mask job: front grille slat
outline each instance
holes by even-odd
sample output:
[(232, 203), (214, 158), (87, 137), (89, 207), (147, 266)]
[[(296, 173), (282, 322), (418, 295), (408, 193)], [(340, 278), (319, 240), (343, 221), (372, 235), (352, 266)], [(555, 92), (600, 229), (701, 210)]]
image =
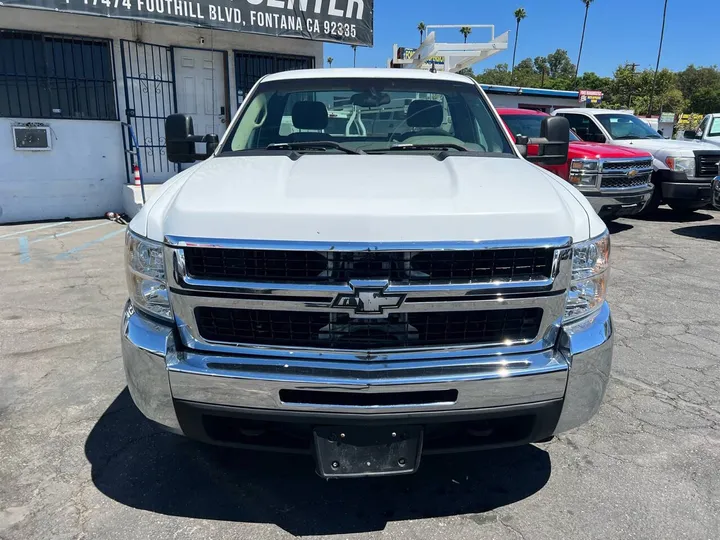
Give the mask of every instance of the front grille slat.
[(720, 170), (718, 164), (720, 161), (720, 154), (701, 154), (696, 156), (696, 177), (714, 177), (720, 175)]
[(650, 181), (650, 173), (640, 174), (632, 178), (625, 176), (602, 176), (601, 181), (601, 189), (606, 188), (626, 188), (641, 187), (647, 185)]
[(386, 319), (355, 319), (346, 314), (333, 314), (322, 312), (302, 312), (206, 307), (196, 307), (195, 315), (199, 333), (206, 341), (239, 344), (304, 347), (326, 349), (374, 349), (481, 344), (532, 341), (539, 331), (543, 313), (542, 308), (526, 308), (477, 311), (437, 312), (392, 314)]
[(354, 279), (381, 279), (408, 284), (435, 283), (485, 282), (497, 280), (517, 281), (550, 278), (554, 251), (550, 248), (516, 249), (498, 249), (458, 251), (388, 252), (322, 252), (189, 247), (184, 249), (186, 272), (194, 278), (291, 283), (345, 283)]
[(602, 171), (614, 171), (625, 172), (631, 170), (648, 169), (652, 168), (652, 158), (642, 158), (644, 159), (630, 160), (606, 161), (602, 161)]

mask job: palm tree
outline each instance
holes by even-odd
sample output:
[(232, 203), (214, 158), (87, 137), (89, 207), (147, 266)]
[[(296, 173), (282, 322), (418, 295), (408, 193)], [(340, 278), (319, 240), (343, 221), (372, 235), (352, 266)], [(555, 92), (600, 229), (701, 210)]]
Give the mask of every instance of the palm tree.
[(521, 21), (527, 16), (526, 12), (524, 8), (519, 8), (515, 10), (514, 15), (516, 19), (516, 34), (515, 38), (513, 54), (511, 72), (511, 76), (514, 69), (516, 54), (519, 30), (519, 25)]
[(459, 31), (462, 34), (464, 38), (464, 42), (467, 43), (467, 39), (470, 34), (471, 34), (472, 30), (472, 28), (467, 26), (462, 26)]
[(328, 65), (331, 69), (334, 59), (332, 57), (328, 57), (327, 60)]
[(584, 41), (584, 37), (585, 33), (589, 7), (594, 0), (582, 0), (585, 6), (585, 13), (579, 50), (578, 59), (576, 66), (575, 79), (577, 79), (579, 71), (580, 60)]
[(651, 113), (656, 85), (656, 81), (661, 55), (666, 17), (667, 5), (667, 0), (665, 0), (664, 7), (661, 30), (659, 47), (658, 52), (657, 61), (655, 71), (653, 77), (652, 88), (649, 101), (648, 112), (648, 117)]
[(358, 45), (351, 45), (351, 47), (353, 51), (353, 67), (356, 67), (357, 46)]
[(424, 22), (420, 22), (417, 27), (417, 28), (420, 33), (420, 42), (422, 45), (424, 35), (426, 28), (426, 26)]

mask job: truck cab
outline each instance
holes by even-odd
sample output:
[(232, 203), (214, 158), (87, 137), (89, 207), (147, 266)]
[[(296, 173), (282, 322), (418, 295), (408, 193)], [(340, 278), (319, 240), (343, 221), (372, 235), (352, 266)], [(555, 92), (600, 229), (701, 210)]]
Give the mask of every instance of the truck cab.
[[(652, 169), (652, 156), (649, 152), (620, 146), (582, 141), (571, 129), (567, 162), (557, 165), (540, 165), (573, 185), (583, 193), (600, 217), (609, 220), (625, 215), (632, 215), (640, 212), (652, 196), (653, 186), (650, 180)], [(498, 108), (497, 110), (514, 139), (518, 136), (539, 137), (540, 124), (547, 113), (533, 110), (510, 108)], [(529, 153), (536, 153), (537, 149), (530, 146)]]
[[(414, 473), (423, 454), (494, 448), (539, 442), (585, 423), (598, 411), (609, 379), (613, 347), (613, 324), (606, 298), (610, 260), (610, 239), (607, 228), (581, 193), (562, 179), (530, 162), (556, 165), (566, 163), (569, 128), (564, 118), (543, 117), (539, 137), (524, 142), (537, 146), (537, 155), (525, 157), (527, 149), (514, 143), (479, 85), (467, 76), (407, 69), (323, 69), (280, 73), (262, 77), (248, 95), (220, 141), (213, 134), (195, 135), (191, 116), (176, 113), (166, 119), (167, 155), (172, 162), (197, 163), (166, 182), (127, 226), (125, 261), (129, 299), (122, 313), (120, 338), (128, 388), (135, 404), (146, 417), (167, 430), (210, 443), (314, 455), (318, 474), (329, 479)], [(364, 134), (331, 126), (329, 109), (345, 98), (366, 121)], [(397, 99), (412, 98), (396, 122), (371, 122), (397, 112)], [(207, 144), (199, 154), (196, 142)]]
[(608, 143), (650, 152), (653, 156), (653, 172), (651, 178), (655, 188), (651, 199), (641, 213), (647, 214), (655, 210), (662, 202), (667, 204), (675, 211), (690, 211), (704, 207), (711, 201), (711, 182), (718, 173), (718, 162), (720, 162), (720, 148), (709, 142), (665, 139), (650, 127), (644, 121), (629, 113), (603, 109), (572, 108), (557, 110), (551, 114), (568, 118), (571, 127), (583, 140), (595, 142)]
[(696, 130), (686, 130), (681, 132), (679, 138), (677, 139), (693, 141), (693, 140), (700, 141), (715, 145), (720, 147), (720, 113), (713, 113), (705, 116)]

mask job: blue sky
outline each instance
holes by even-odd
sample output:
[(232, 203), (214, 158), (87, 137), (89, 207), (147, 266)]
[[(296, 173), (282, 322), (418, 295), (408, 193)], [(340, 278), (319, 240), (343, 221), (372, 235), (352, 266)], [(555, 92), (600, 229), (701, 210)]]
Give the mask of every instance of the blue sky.
[[(357, 67), (385, 67), (387, 59), (391, 56), (393, 43), (416, 48), (419, 42), (418, 22), (423, 21), (427, 24), (495, 24), (496, 35), (510, 30), (509, 49), (473, 66), (476, 73), (497, 63), (511, 63), (515, 28), (514, 9), (524, 7), (528, 15), (520, 25), (517, 60), (547, 54), (559, 48), (566, 49), (574, 62), (576, 62), (585, 7), (580, 0), (375, 0), (374, 48), (358, 47)], [(655, 68), (664, 0), (595, 0), (590, 8), (580, 71), (592, 71), (604, 76), (610, 75), (619, 64), (632, 61), (640, 64), (640, 68)], [(661, 65), (674, 70), (682, 69), (691, 63), (698, 65), (720, 64), (720, 47), (717, 42), (717, 25), (720, 21), (720, 0), (669, 0)], [(325, 57), (333, 56), (333, 67), (352, 67), (352, 51), (349, 46), (325, 44)], [(439, 41), (454, 41), (463, 39), (455, 29), (436, 33)], [(488, 40), (489, 32), (476, 28), (468, 41)]]

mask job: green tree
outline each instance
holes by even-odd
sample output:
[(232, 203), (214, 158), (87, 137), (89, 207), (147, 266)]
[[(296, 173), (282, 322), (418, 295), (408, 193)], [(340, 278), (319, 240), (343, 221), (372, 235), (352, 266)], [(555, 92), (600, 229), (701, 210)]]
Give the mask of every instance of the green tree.
[(471, 67), (467, 67), (458, 71), (458, 74), (467, 76), (472, 78), (474, 77), (474, 73), (472, 68)]
[(463, 35), (464, 39), (464, 43), (467, 43), (468, 36), (472, 33), (472, 28), (467, 26), (462, 26), (459, 31)]
[(702, 114), (706, 114), (720, 111), (720, 72), (716, 66), (704, 67), (696, 67), (691, 63), (686, 69), (677, 73), (677, 85), (687, 102), (688, 112), (692, 112)]
[(507, 63), (501, 63), (491, 68), (487, 68), (480, 74), (475, 77), (479, 83), (491, 85), (510, 85), (512, 76)]
[(332, 66), (333, 61), (334, 61), (333, 57), (331, 57), (329, 56), (326, 61), (327, 61), (329, 67), (331, 68)]
[(519, 27), (520, 23), (527, 15), (525, 8), (519, 8), (515, 10), (514, 15), (516, 19), (516, 33), (514, 43), (512, 62), (511, 73), (513, 72), (515, 64), (516, 53), (519, 33)]
[(417, 27), (418, 32), (419, 30), (420, 36), (420, 43), (421, 45), (424, 39), (424, 34), (426, 30), (426, 26), (424, 22), (420, 22)]
[(579, 69), (580, 62), (583, 46), (587, 21), (588, 13), (590, 5), (595, 0), (581, 0), (585, 6), (585, 12), (583, 24), (580, 44), (577, 63), (575, 73), (575, 78), (577, 78)]
[(351, 47), (353, 51), (353, 67), (356, 67), (357, 49), (357, 45), (351, 45)]

